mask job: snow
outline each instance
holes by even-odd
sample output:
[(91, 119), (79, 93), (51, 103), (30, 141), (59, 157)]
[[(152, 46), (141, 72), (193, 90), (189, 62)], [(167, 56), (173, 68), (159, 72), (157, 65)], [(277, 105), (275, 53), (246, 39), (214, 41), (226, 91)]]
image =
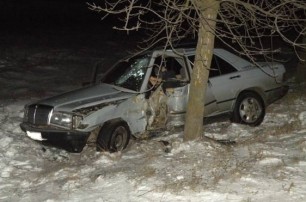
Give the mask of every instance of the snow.
[[(80, 83), (89, 78), (88, 68), (65, 66), (70, 61), (77, 61), (81, 60), (73, 51), (65, 49), (52, 54), (48, 50), (37, 53), (28, 54), (23, 62), (18, 57), (14, 59), (0, 56), (0, 96), (0, 191), (0, 201), (44, 201), (48, 202), (67, 201), (136, 201), (176, 201), (295, 201), (306, 201), (306, 85), (293, 84), (287, 96), (268, 107), (264, 122), (258, 127), (251, 127), (230, 123), (226, 117), (206, 122), (203, 140), (194, 142), (183, 142), (181, 128), (161, 132), (161, 137), (145, 140), (132, 140), (128, 147), (125, 151), (116, 153), (100, 153), (89, 147), (79, 154), (74, 154), (54, 148), (44, 146), (32, 140), (20, 129), (19, 125), (22, 121), (24, 105), (35, 100), (80, 87)], [(221, 144), (212, 139), (231, 140), (229, 144)], [(49, 62), (56, 59), (56, 63)], [(169, 144), (163, 144), (166, 140)]]

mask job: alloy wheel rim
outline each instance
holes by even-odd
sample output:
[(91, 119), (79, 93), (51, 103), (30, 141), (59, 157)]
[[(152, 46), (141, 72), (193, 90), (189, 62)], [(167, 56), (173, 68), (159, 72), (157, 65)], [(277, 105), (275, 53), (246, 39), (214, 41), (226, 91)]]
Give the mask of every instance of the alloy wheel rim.
[(241, 102), (239, 109), (240, 116), (243, 121), (247, 123), (253, 123), (257, 121), (260, 117), (262, 113), (262, 108), (258, 100), (254, 98), (250, 97), (246, 98)]

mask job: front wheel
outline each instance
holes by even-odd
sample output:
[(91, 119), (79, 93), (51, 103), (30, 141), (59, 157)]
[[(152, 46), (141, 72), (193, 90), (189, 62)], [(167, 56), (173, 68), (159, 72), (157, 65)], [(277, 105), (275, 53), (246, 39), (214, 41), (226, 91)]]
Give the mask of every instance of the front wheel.
[(260, 96), (255, 93), (251, 92), (246, 92), (238, 96), (236, 102), (235, 107), (233, 112), (232, 121), (238, 123), (246, 124), (252, 126), (256, 126), (260, 125), (264, 118), (265, 114), (265, 107), (263, 102)]
[(99, 133), (97, 139), (97, 150), (100, 151), (105, 151), (116, 152), (125, 149), (129, 142), (130, 138), (130, 131), (128, 126), (125, 122), (121, 121), (113, 121), (115, 122), (106, 123), (106, 125), (102, 127), (102, 128)]

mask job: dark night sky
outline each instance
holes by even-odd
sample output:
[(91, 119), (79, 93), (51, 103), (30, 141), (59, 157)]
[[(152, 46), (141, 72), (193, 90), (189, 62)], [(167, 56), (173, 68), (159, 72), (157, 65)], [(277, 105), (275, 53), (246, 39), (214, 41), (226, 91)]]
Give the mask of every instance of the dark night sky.
[[(7, 40), (2, 41), (2, 43), (18, 43), (18, 41), (26, 44), (25, 36), (30, 36), (36, 40), (31, 40), (31, 43), (50, 43), (48, 45), (59, 43), (75, 43), (83, 44), (87, 43), (96, 44), (96, 42), (115, 39), (119, 37), (127, 37), (126, 33), (112, 30), (113, 22), (112, 18), (101, 21), (101, 15), (88, 9), (87, 2), (103, 3), (103, 0), (21, 0), (0, 0), (0, 37), (6, 37)], [(13, 35), (15, 38), (11, 39)]]
[(22, 30), (49, 29), (63, 29), (72, 27), (73, 28), (83, 27), (93, 25), (106, 24), (106, 22), (101, 22), (98, 14), (93, 12), (88, 9), (85, 0), (2, 0), (0, 4), (1, 10), (1, 21), (2, 27), (19, 30), (24, 29)]

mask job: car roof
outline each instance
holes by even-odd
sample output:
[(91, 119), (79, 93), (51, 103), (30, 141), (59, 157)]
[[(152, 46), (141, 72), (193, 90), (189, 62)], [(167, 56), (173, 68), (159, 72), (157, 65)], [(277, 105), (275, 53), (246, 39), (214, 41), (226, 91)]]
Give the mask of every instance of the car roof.
[[(215, 48), (214, 50), (214, 54), (231, 64), (237, 68), (237, 69), (242, 70), (250, 66), (252, 66), (252, 63), (224, 49), (220, 48)], [(174, 49), (169, 49), (163, 50), (165, 49), (154, 50), (154, 51), (159, 52), (162, 54), (164, 52), (172, 52), (184, 55), (188, 57), (188, 56), (192, 56), (195, 55), (196, 49), (194, 48), (179, 48), (179, 49), (172, 50)]]

